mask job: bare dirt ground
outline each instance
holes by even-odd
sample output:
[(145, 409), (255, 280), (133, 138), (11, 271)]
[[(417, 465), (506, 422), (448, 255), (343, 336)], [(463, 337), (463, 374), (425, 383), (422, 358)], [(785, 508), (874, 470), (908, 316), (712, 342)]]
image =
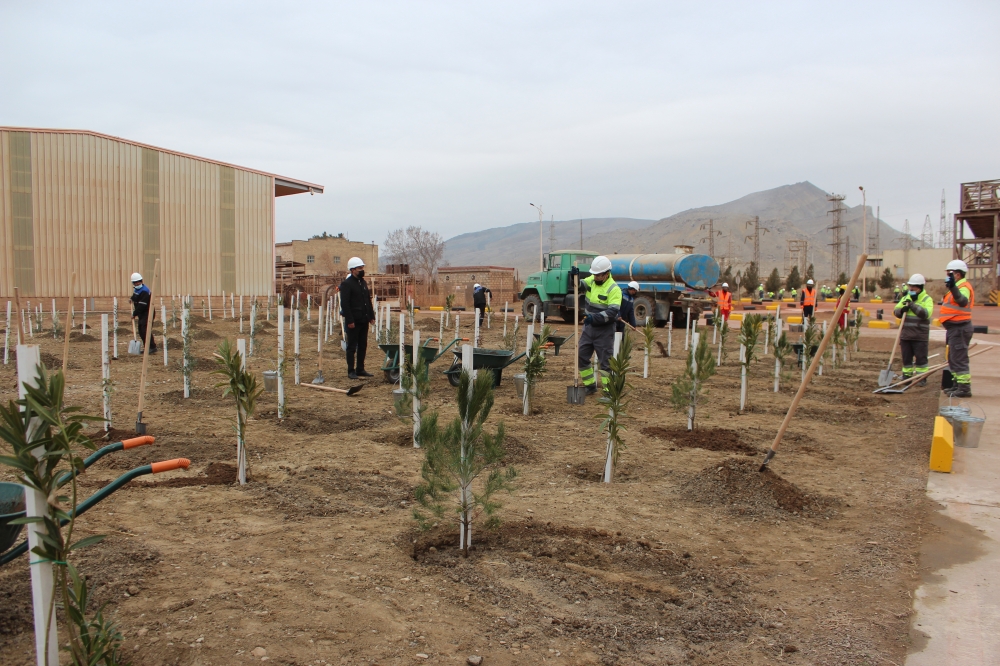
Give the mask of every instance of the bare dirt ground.
[[(519, 472), (519, 491), (505, 498), (500, 530), (475, 532), (475, 548), (467, 560), (456, 551), (457, 531), (448, 526), (420, 534), (411, 516), (412, 492), (419, 479), (421, 452), (411, 447), (411, 424), (394, 416), (390, 389), (380, 374), (381, 353), (373, 345), (367, 367), (377, 374), (355, 398), (288, 386), (288, 418), (277, 421), (275, 394), (266, 394), (248, 433), (251, 483), (235, 485), (234, 406), (222, 397), (210, 358), (221, 337), (237, 338), (237, 324), (217, 318), (210, 323), (196, 316), (195, 354), (199, 359), (192, 398), (183, 399), (178, 330), (169, 330), (170, 365), (151, 357), (145, 416), (157, 444), (106, 457), (80, 479), (87, 494), (133, 466), (176, 457), (191, 458), (191, 470), (140, 478), (79, 519), (79, 532), (109, 534), (107, 541), (80, 554), (79, 564), (125, 633), (125, 649), (136, 664), (232, 664), (266, 660), (280, 664), (363, 664), (464, 663), (468, 655), (482, 655), (486, 664), (558, 663), (582, 664), (901, 664), (907, 650), (911, 591), (918, 581), (916, 557), (931, 513), (923, 490), (936, 396), (932, 387), (885, 398), (871, 394), (892, 339), (865, 337), (850, 363), (816, 378), (768, 473), (756, 471), (797, 386), (794, 372), (778, 395), (771, 392), (773, 362), (769, 356), (751, 370), (751, 411), (738, 414), (739, 376), (734, 334), (728, 362), (711, 381), (693, 436), (684, 430), (685, 417), (668, 406), (669, 385), (682, 369), (683, 331), (673, 333), (673, 359), (653, 351), (650, 380), (636, 376), (625, 450), (612, 485), (599, 483), (605, 448), (593, 399), (580, 408), (565, 404), (565, 386), (572, 383), (573, 349), (551, 358), (531, 416), (523, 417), (508, 367), (489, 422), (507, 424), (509, 461)], [(0, 653), (5, 664), (33, 664), (28, 565), (23, 558), (0, 570)], [(100, 414), (99, 337), (71, 342), (68, 400)], [(115, 436), (127, 436), (134, 422), (140, 358), (126, 356), (124, 339), (113, 367)], [(451, 352), (434, 364), (430, 407), (452, 418), (454, 391), (440, 372), (450, 364)], [(327, 385), (348, 387), (342, 352), (332, 339), (326, 354)], [(277, 346), (273, 316), (250, 367), (270, 370)], [(316, 328), (303, 326), (302, 380), (315, 375)], [(15, 397), (15, 365), (0, 366), (2, 399)], [(48, 364), (59, 363), (62, 342), (36, 336)], [(438, 314), (417, 316), (425, 338), (438, 333)], [(496, 316), (483, 346), (499, 347), (502, 323)]]

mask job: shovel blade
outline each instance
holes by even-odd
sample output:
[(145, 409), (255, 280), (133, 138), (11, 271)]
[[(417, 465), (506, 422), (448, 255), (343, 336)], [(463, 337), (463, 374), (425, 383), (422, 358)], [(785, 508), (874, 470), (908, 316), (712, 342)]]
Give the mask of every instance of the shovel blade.
[(142, 355), (142, 350), (141, 345), (138, 340), (133, 340), (129, 342), (128, 349), (128, 354), (133, 355)]
[(325, 380), (322, 371), (319, 371), (316, 376), (311, 383), (314, 384), (324, 384)]
[(567, 404), (580, 405), (585, 405), (586, 387), (582, 386), (567, 386)]
[(358, 385), (352, 387), (347, 390), (347, 396), (351, 396), (359, 392), (365, 386), (363, 385)]
[(878, 382), (878, 386), (882, 387), (891, 385), (894, 382), (895, 374), (892, 370), (881, 370), (879, 374)]

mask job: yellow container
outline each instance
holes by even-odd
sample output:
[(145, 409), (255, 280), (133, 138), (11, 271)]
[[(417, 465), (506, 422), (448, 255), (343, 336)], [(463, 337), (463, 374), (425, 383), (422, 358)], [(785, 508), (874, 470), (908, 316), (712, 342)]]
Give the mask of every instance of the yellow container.
[(782, 301), (788, 303), (794, 302), (796, 300), (793, 298), (783, 298)]
[(431, 311), (444, 311), (444, 307), (440, 306), (430, 306), (429, 309)]
[(952, 426), (943, 416), (937, 416), (935, 419), (929, 465), (930, 471), (948, 473), (952, 472), (952, 466), (954, 450), (954, 435)]
[(790, 316), (786, 318), (787, 323), (792, 324), (802, 324), (803, 320), (802, 316)]
[(728, 318), (732, 321), (742, 321), (743, 319), (743, 313), (737, 312), (732, 312)]
[(880, 329), (890, 329), (894, 327), (891, 322), (884, 320), (870, 320), (866, 323), (869, 328)]
[(941, 326), (941, 324), (940, 319), (936, 318), (931, 321), (933, 326)]
[(752, 303), (753, 298), (740, 298), (740, 303)]
[(766, 310), (777, 310), (778, 306), (779, 305), (767, 305), (765, 306)]

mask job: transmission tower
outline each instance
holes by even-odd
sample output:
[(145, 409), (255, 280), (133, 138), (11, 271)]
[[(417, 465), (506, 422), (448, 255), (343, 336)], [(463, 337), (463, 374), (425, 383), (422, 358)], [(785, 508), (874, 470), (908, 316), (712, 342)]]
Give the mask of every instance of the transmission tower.
[(832, 231), (831, 254), (831, 280), (836, 281), (845, 265), (849, 265), (849, 259), (845, 263), (843, 257), (845, 246), (843, 235), (844, 226), (842, 220), (844, 195), (829, 195), (827, 199), (833, 207), (826, 213), (832, 216), (832, 224), (826, 229)]
[(707, 236), (701, 239), (699, 243), (708, 243), (709, 256), (715, 258), (715, 249), (714, 242), (717, 235), (721, 236), (721, 231), (714, 231), (714, 222), (711, 218), (708, 223), (703, 224), (699, 227), (702, 231), (707, 229)]
[(902, 241), (904, 250), (908, 250), (912, 249), (913, 245), (913, 238), (910, 231), (910, 225), (908, 219), (904, 219), (903, 236)]
[(755, 216), (753, 220), (746, 222), (746, 228), (749, 228), (752, 224), (754, 228), (754, 233), (745, 237), (744, 243), (752, 239), (754, 243), (754, 250), (753, 261), (755, 264), (759, 273), (761, 272), (760, 253), (760, 236), (761, 232), (767, 233), (770, 229), (766, 228), (760, 226), (759, 216)]
[(920, 241), (924, 248), (934, 248), (934, 233), (931, 221), (929, 215), (926, 215), (924, 224), (922, 229)]
[(943, 188), (941, 198), (940, 217), (938, 241), (940, 248), (953, 248), (953, 229), (952, 225), (948, 223), (946, 211), (946, 206), (945, 191)]
[(792, 267), (797, 266), (803, 275), (808, 268), (808, 241), (804, 239), (789, 239), (787, 242), (787, 255), (785, 270), (787, 276), (790, 272)]
[(734, 250), (733, 235), (731, 230), (728, 234), (727, 242), (726, 263), (726, 267), (732, 267), (735, 263), (735, 254)]
[(554, 251), (556, 250), (555, 241), (555, 232), (554, 221), (550, 219), (550, 252)]

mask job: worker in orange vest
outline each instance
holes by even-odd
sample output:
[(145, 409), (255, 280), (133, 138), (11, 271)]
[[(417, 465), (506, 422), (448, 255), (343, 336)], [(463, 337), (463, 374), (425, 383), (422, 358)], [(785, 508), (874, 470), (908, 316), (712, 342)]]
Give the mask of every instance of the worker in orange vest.
[(715, 294), (716, 300), (719, 308), (720, 314), (724, 322), (728, 323), (729, 318), (732, 310), (732, 293), (730, 292), (728, 283), (722, 283), (722, 290)]
[(816, 303), (817, 293), (812, 279), (808, 279), (801, 293), (800, 300), (802, 307), (802, 314), (804, 321), (810, 319), (813, 315)]
[(947, 264), (946, 271), (948, 277), (945, 284), (948, 290), (941, 304), (939, 318), (946, 331), (946, 344), (948, 348), (948, 360), (953, 386), (944, 390), (950, 397), (961, 398), (971, 397), (971, 376), (968, 352), (973, 333), (971, 317), (975, 297), (973, 288), (966, 278), (968, 270), (967, 264), (961, 260), (953, 260)]

